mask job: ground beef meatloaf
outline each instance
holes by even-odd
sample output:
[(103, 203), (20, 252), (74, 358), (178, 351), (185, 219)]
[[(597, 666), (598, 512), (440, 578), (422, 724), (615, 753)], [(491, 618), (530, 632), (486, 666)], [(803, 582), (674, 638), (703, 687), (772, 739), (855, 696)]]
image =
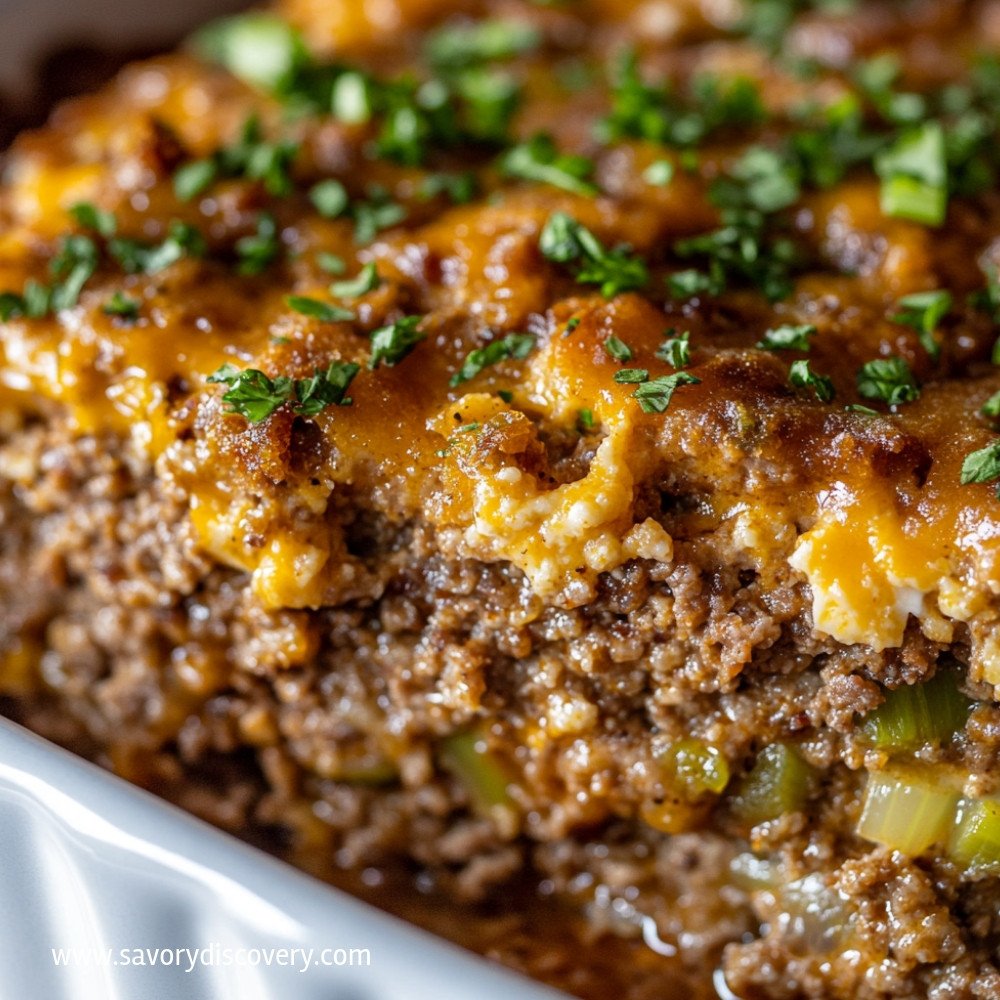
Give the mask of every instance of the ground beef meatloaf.
[(182, 53), (129, 67), (105, 91), (70, 102), (12, 147), (0, 195), (0, 688), (5, 714), (312, 871), (582, 997), (925, 998), (1000, 998), (1000, 435), (1000, 59), (1000, 3), (791, 0), (291, 0), (207, 27)]

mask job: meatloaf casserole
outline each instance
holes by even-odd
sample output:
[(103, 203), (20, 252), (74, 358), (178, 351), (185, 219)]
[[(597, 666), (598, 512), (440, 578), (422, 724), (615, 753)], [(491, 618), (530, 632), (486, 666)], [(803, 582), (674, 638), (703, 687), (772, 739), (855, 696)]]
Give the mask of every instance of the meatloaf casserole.
[(103, 92), (69, 102), (10, 150), (0, 196), (0, 690), (5, 714), (314, 873), (571, 993), (596, 1000), (719, 996), (752, 999), (1000, 998), (1000, 57), (1000, 2), (950, 0), (289, 0), (205, 27), (180, 53), (129, 67)]

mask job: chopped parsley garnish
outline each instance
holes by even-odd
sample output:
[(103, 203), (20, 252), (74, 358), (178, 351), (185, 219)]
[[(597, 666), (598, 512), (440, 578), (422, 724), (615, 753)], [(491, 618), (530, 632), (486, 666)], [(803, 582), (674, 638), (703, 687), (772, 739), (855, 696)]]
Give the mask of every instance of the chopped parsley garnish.
[(984, 289), (971, 294), (968, 298), (968, 303), (974, 308), (986, 314), (996, 323), (1000, 323), (1000, 276), (995, 268), (986, 269), (986, 285)]
[(565, 338), (571, 335), (577, 330), (581, 322), (581, 317), (575, 316), (568, 319), (561, 337)]
[(577, 414), (577, 422), (580, 429), (586, 431), (592, 430), (595, 422), (592, 410), (588, 408), (581, 408)]
[(880, 416), (879, 412), (869, 407), (859, 404), (853, 403), (845, 405), (844, 410), (848, 412), (854, 413), (865, 416)]
[(303, 315), (328, 323), (353, 321), (356, 317), (355, 312), (334, 306), (317, 299), (298, 295), (288, 295), (285, 300), (287, 305), (295, 311)]
[(138, 318), (141, 302), (125, 295), (122, 291), (118, 290), (103, 306), (102, 310), (105, 314), (117, 317), (127, 321), (134, 321)]
[(604, 341), (604, 349), (607, 355), (618, 362), (624, 363), (629, 361), (633, 358), (633, 353), (630, 347), (616, 336), (612, 335)]
[(884, 214), (933, 226), (940, 226), (945, 220), (948, 198), (948, 166), (944, 130), (939, 122), (929, 121), (904, 133), (891, 146), (876, 157), (875, 168), (881, 179), (881, 207)]
[(407, 211), (403, 205), (392, 201), (384, 191), (378, 189), (369, 192), (370, 200), (353, 202), (351, 212), (355, 222), (354, 241), (360, 245), (370, 243), (381, 231), (393, 227), (407, 218)]
[(217, 163), (212, 159), (197, 159), (184, 164), (176, 170), (173, 176), (173, 186), (176, 197), (182, 201), (190, 201), (207, 190), (216, 180), (219, 172)]
[(320, 251), (316, 256), (317, 265), (325, 272), (332, 275), (341, 275), (345, 273), (346, 269), (346, 262), (338, 255), (325, 251)]
[(117, 229), (117, 221), (113, 213), (103, 210), (88, 202), (79, 202), (70, 207), (69, 213), (81, 227), (95, 232), (106, 239), (114, 235)]
[(685, 331), (679, 334), (672, 328), (667, 331), (667, 338), (657, 351), (655, 357), (668, 363), (673, 367), (679, 369), (687, 367), (690, 363), (690, 331)]
[(429, 174), (420, 182), (419, 197), (425, 200), (429, 200), (443, 194), (454, 204), (466, 204), (472, 201), (478, 191), (478, 181), (475, 174), (470, 171), (459, 173), (448, 173), (442, 172)]
[(616, 383), (623, 384), (639, 384), (647, 382), (649, 377), (649, 373), (647, 369), (624, 368), (614, 372), (613, 379)]
[(470, 380), (478, 375), (486, 368), (508, 359), (523, 360), (530, 354), (535, 345), (535, 338), (529, 334), (512, 333), (491, 342), (482, 348), (475, 349), (468, 354), (460, 369), (452, 375), (449, 384), (454, 387)]
[(422, 316), (407, 316), (374, 331), (371, 335), (371, 355), (368, 365), (369, 369), (375, 369), (381, 364), (391, 367), (403, 360), (421, 340), (425, 339), (426, 333), (416, 329), (423, 320)]
[(224, 365), (207, 379), (211, 383), (225, 384), (230, 388), (222, 397), (230, 412), (237, 412), (254, 424), (266, 419), (287, 402), (295, 413), (307, 416), (315, 415), (330, 405), (350, 405), (352, 400), (345, 395), (359, 368), (356, 363), (332, 361), (326, 369), (317, 369), (312, 377), (297, 380), (283, 375), (273, 379), (257, 369), (238, 370), (231, 364)]
[(950, 311), (953, 301), (951, 293), (944, 290), (936, 290), (911, 294), (900, 299), (896, 304), (901, 311), (892, 316), (892, 320), (897, 323), (911, 327), (917, 331), (921, 343), (932, 359), (936, 359), (940, 357), (941, 347), (936, 336), (939, 321)]
[(56, 312), (76, 306), (84, 286), (97, 269), (99, 257), (99, 251), (94, 241), (88, 237), (79, 235), (72, 235), (63, 238), (59, 252), (50, 263), (50, 271), (57, 280), (50, 288), (49, 301), (49, 308)]
[(983, 448), (968, 454), (964, 460), (960, 475), (960, 483), (965, 484), (987, 482), (1000, 478), (1000, 438)]
[(559, 212), (551, 215), (540, 235), (539, 248), (545, 257), (554, 262), (574, 265), (574, 277), (580, 283), (598, 285), (605, 298), (611, 298), (623, 291), (642, 289), (649, 283), (649, 273), (645, 261), (629, 252), (628, 248), (621, 246), (608, 250), (593, 233), (567, 214)]
[(346, 189), (342, 183), (334, 179), (327, 179), (319, 182), (310, 189), (309, 196), (312, 203), (321, 216), (325, 218), (336, 218), (345, 213), (349, 206), (350, 200)]
[(675, 174), (675, 168), (673, 163), (668, 160), (662, 159), (654, 162), (645, 169), (642, 175), (645, 182), (652, 186), (665, 186), (669, 185)]
[(713, 295), (721, 293), (724, 289), (724, 281), (721, 276), (714, 277), (707, 273), (692, 268), (672, 273), (666, 277), (666, 281), (670, 295), (674, 298), (681, 299), (691, 298), (703, 292)]
[(299, 150), (298, 143), (285, 140), (273, 142), (264, 141), (259, 119), (252, 115), (244, 123), (239, 137), (233, 145), (220, 148), (210, 157), (186, 162), (174, 172), (173, 181), (175, 195), (182, 201), (189, 201), (203, 193), (217, 180), (224, 178), (243, 178), (261, 182), (268, 193), (277, 197), (288, 195), (294, 189), (290, 170)]
[(648, 84), (641, 76), (634, 52), (628, 52), (612, 68), (612, 105), (610, 114), (597, 125), (597, 136), (602, 142), (611, 143), (627, 138), (637, 138), (669, 146), (686, 147), (696, 145), (717, 128), (752, 124), (763, 120), (764, 112), (757, 87), (751, 81), (741, 77), (725, 80), (706, 74), (693, 79), (688, 96), (675, 95), (665, 84)]
[(167, 237), (159, 244), (151, 245), (135, 240), (115, 237), (108, 241), (108, 251), (111, 255), (127, 273), (157, 273), (187, 256), (199, 257), (204, 255), (206, 249), (204, 239), (198, 229), (191, 225), (175, 220), (169, 224)]
[(817, 329), (814, 325), (808, 324), (796, 325), (784, 324), (766, 331), (756, 345), (758, 348), (771, 351), (786, 350), (795, 350), (809, 352), (811, 345), (809, 339), (817, 333)]
[(704, 292), (713, 295), (720, 294), (733, 283), (744, 283), (757, 288), (772, 302), (787, 296), (791, 290), (790, 270), (796, 258), (796, 249), (788, 239), (771, 237), (766, 230), (765, 217), (757, 210), (725, 209), (722, 213), (723, 226), (717, 230), (675, 243), (674, 250), (680, 257), (705, 257), (707, 269), (692, 269), (670, 275), (667, 280), (672, 296), (684, 298)]
[(432, 65), (440, 69), (453, 69), (479, 63), (508, 59), (534, 51), (541, 44), (542, 36), (537, 28), (526, 22), (496, 19), (470, 24), (448, 25), (435, 31), (428, 37), (425, 48), (427, 58)]
[(584, 196), (593, 196), (599, 190), (590, 180), (594, 167), (593, 161), (583, 156), (560, 153), (551, 137), (546, 134), (538, 134), (528, 141), (514, 146), (505, 152), (499, 161), (500, 171), (507, 176), (548, 184), (566, 191)]
[[(799, 168), (793, 160), (784, 156), (776, 150), (755, 145), (747, 150), (732, 168), (731, 176), (741, 187), (734, 207), (748, 206), (762, 213), (773, 213), (786, 208), (798, 201), (801, 195)], [(720, 202), (719, 189), (717, 185), (715, 201)]]
[(243, 275), (255, 275), (261, 273), (280, 255), (281, 249), (276, 220), (270, 213), (262, 213), (258, 216), (256, 231), (253, 235), (243, 236), (235, 242), (234, 249), (238, 257), (237, 272)]
[(666, 411), (670, 404), (674, 392), (679, 386), (699, 384), (701, 380), (685, 372), (676, 372), (669, 375), (662, 376), (639, 385), (632, 396), (638, 401), (642, 410), (648, 413), (661, 413)]
[(372, 262), (365, 264), (357, 276), (353, 278), (333, 283), (330, 287), (330, 293), (335, 296), (346, 298), (354, 298), (362, 296), (378, 288), (381, 283), (376, 264)]
[(792, 363), (789, 372), (789, 382), (793, 387), (811, 389), (816, 397), (823, 402), (829, 402), (835, 397), (835, 391), (833, 383), (829, 377), (812, 371), (809, 360), (801, 359)]
[(989, 397), (981, 407), (980, 412), (982, 415), (992, 419), (1000, 418), (1000, 390)]
[(282, 92), (292, 84), (298, 72), (308, 61), (308, 54), (299, 32), (285, 20), (271, 13), (253, 12), (217, 20), (201, 29), (191, 40), (196, 52), (207, 60), (218, 63), (246, 82), (270, 92)]
[(897, 357), (873, 360), (862, 366), (857, 375), (857, 387), (860, 394), (866, 398), (880, 400), (892, 406), (916, 400), (919, 396), (919, 389), (909, 365), (904, 359)]

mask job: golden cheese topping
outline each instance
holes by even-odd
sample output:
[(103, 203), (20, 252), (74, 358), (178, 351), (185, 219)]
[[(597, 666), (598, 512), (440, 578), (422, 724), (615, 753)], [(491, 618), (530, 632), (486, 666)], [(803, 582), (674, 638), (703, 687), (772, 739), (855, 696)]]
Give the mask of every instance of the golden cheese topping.
[[(676, 4), (658, 21), (648, 5), (506, 3), (487, 20), (475, 5), (434, 0), (366, 6), (289, 0), (278, 13), (225, 24), (191, 52), (131, 67), (102, 94), (72, 103), (13, 149), (2, 193), (3, 405), (62, 412), (78, 433), (130, 435), (189, 493), (191, 522), (212, 558), (250, 574), (254, 593), (265, 607), (317, 607), (362, 596), (370, 585), (339, 512), (347, 502), (395, 522), (421, 519), (456, 556), (511, 564), (542, 601), (576, 607), (593, 598), (601, 576), (637, 559), (672, 566), (684, 546), (714, 533), (760, 573), (811, 587), (814, 628), (822, 637), (881, 650), (900, 646), (912, 622), (939, 644), (970, 635), (976, 675), (1000, 684), (1000, 653), (987, 640), (998, 613), (1000, 509), (991, 481), (992, 418), (979, 412), (1000, 386), (993, 364), (996, 199), (967, 178), (993, 168), (989, 138), (956, 167), (937, 148), (961, 123), (940, 101), (943, 81), (922, 66), (867, 91), (833, 65), (810, 81), (760, 54), (703, 4)], [(895, 122), (883, 107), (893, 93), (923, 93), (920, 121)], [(969, 110), (987, 100), (968, 84)], [(608, 59), (628, 41), (633, 57)]]

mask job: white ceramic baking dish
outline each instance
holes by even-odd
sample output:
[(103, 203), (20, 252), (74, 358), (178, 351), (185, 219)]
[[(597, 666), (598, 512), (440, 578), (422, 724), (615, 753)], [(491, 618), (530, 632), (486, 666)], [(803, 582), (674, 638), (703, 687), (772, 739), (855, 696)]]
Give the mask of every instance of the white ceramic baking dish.
[[(387, 1000), (542, 1000), (557, 994), (371, 908), (218, 831), (6, 721), (0, 720), (0, 995), (11, 1000)], [(119, 50), (171, 43), (200, 21), (240, 5), (239, 0), (0, 0), (0, 92), (17, 101), (28, 97), (37, 60), (64, 45), (109, 45)]]

